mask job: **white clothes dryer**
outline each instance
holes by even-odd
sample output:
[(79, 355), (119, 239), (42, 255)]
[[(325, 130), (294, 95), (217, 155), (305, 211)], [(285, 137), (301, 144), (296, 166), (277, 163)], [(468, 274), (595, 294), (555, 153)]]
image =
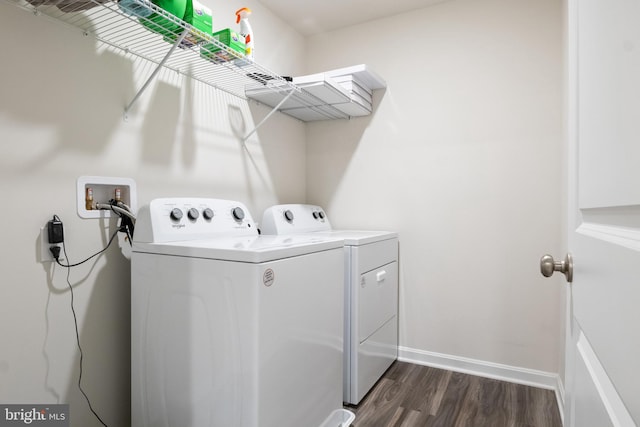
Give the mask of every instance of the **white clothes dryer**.
[(319, 206), (303, 204), (285, 204), (270, 207), (264, 213), (260, 227), (263, 235), (297, 236), (306, 235), (341, 238), (344, 242), (345, 269), (344, 274), (345, 309), (343, 401), (356, 406), (395, 360), (398, 355), (398, 237), (396, 232), (351, 230), (333, 230), (325, 211)]
[(131, 340), (132, 356), (132, 427), (257, 427), (346, 426), (353, 420), (352, 413), (342, 409), (343, 293), (343, 257), (342, 240), (330, 237), (259, 236), (254, 221), (245, 206), (239, 202), (215, 199), (169, 198), (154, 200), (139, 211), (133, 243), (132, 262)]

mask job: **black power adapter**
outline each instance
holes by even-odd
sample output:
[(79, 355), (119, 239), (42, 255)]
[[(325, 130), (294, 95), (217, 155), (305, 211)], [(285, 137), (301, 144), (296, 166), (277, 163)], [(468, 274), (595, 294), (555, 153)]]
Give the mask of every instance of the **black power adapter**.
[(63, 224), (57, 216), (54, 216), (52, 220), (48, 221), (47, 227), (48, 229), (48, 240), (50, 244), (54, 244), (63, 243), (64, 239), (63, 230)]

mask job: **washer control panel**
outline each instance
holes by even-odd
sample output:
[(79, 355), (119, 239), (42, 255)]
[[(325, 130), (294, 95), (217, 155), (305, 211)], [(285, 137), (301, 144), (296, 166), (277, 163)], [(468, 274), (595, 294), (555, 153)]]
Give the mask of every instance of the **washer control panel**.
[(249, 236), (258, 235), (258, 231), (254, 221), (245, 205), (240, 202), (220, 199), (192, 198), (163, 198), (154, 200), (140, 209), (137, 216), (135, 231), (133, 238), (134, 242), (156, 243), (189, 240), (197, 240), (214, 237), (233, 236)]
[(332, 231), (330, 223), (324, 210), (320, 206), (305, 204), (283, 204), (273, 206), (269, 208), (264, 212), (261, 224), (261, 233), (270, 235), (295, 234), (322, 231)]

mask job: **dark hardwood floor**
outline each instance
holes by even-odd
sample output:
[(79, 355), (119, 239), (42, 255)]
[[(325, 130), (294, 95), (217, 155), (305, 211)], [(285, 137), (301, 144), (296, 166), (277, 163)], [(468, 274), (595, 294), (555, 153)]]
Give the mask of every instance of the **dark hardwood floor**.
[(375, 386), (357, 407), (346, 407), (357, 415), (352, 427), (561, 427), (562, 423), (553, 391), (422, 366), (401, 362), (395, 362)]

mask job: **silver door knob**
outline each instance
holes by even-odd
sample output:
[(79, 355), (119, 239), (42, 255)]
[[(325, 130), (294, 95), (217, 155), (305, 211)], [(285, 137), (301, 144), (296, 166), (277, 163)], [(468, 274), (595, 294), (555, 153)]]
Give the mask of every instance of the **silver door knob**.
[(544, 255), (540, 260), (540, 269), (543, 276), (547, 277), (551, 277), (553, 273), (557, 271), (562, 273), (565, 275), (567, 282), (571, 283), (573, 276), (573, 262), (571, 254), (567, 253), (563, 261), (556, 262), (551, 255)]

